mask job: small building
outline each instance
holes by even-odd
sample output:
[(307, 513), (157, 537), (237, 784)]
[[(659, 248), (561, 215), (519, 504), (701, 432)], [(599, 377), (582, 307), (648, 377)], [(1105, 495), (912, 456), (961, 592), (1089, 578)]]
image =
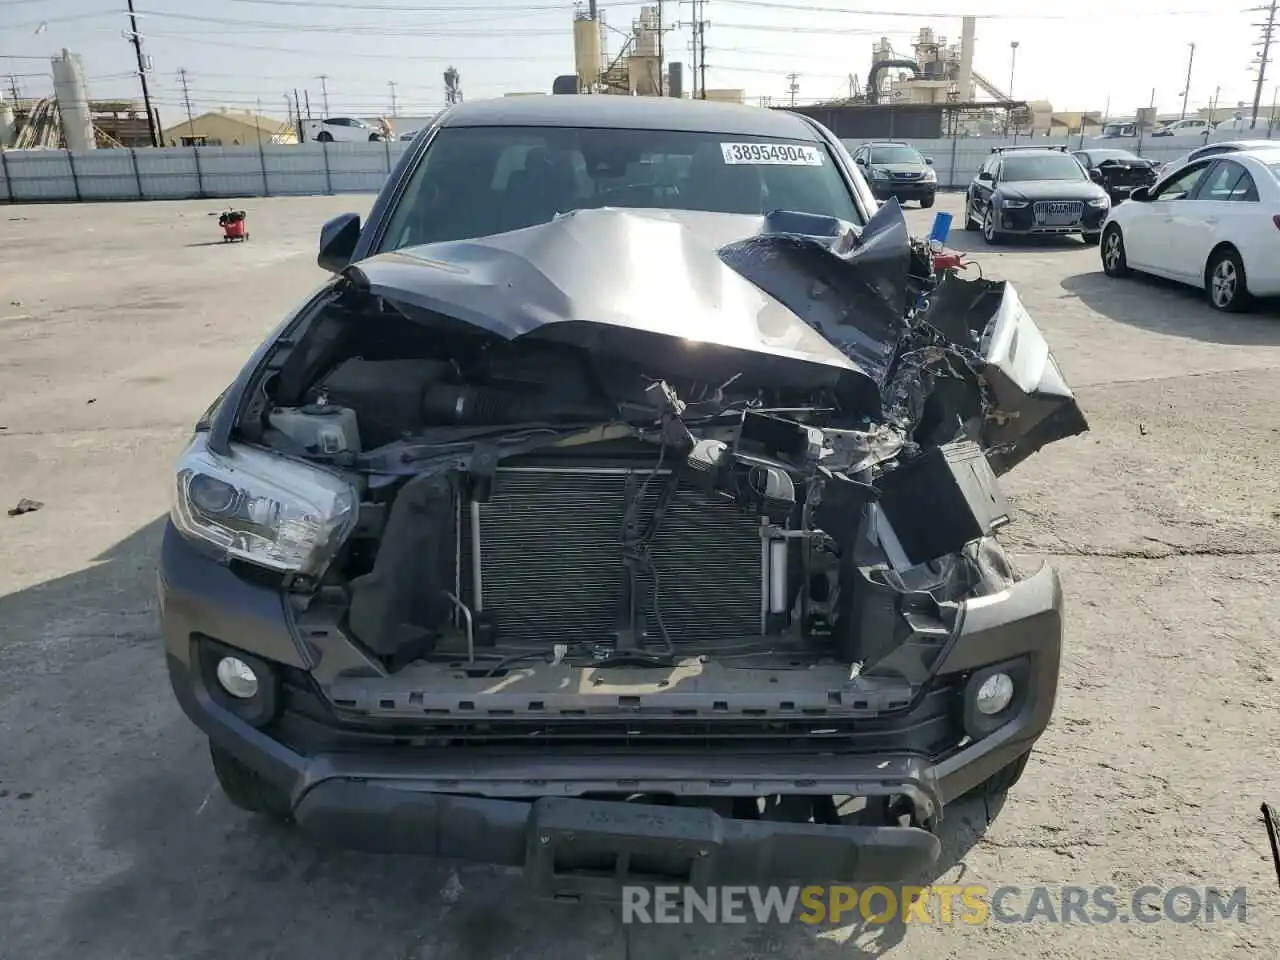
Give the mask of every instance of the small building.
[(288, 122), (255, 114), (248, 111), (234, 111), (224, 108), (183, 121), (164, 130), (162, 136), (162, 146), (246, 146), (260, 143), (297, 143), (297, 133)]

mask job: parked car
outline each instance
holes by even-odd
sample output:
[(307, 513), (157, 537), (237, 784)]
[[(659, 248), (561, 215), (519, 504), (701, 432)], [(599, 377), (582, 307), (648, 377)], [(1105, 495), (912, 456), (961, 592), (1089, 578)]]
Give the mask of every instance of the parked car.
[(1265, 150), (1236, 152), (1197, 159), (1150, 188), (1135, 190), (1130, 202), (1114, 209), (1104, 229), (1101, 250), (1103, 269), (1109, 277), (1123, 277), (1136, 270), (1204, 288), (1214, 309), (1236, 313), (1250, 307), (1254, 297), (1280, 295), (1280, 152)]
[(1093, 181), (1082, 165), (1063, 148), (1037, 147), (996, 147), (968, 187), (964, 212), (965, 230), (982, 230), (985, 241), (993, 245), (1009, 237), (1037, 235), (1080, 235), (1086, 243), (1097, 243), (1110, 203), (1107, 191)]
[(1108, 140), (1126, 138), (1136, 138), (1138, 134), (1137, 122), (1129, 121), (1124, 122), (1113, 122), (1105, 124), (1100, 134), (1092, 139), (1097, 140)]
[(1190, 162), (1206, 157), (1248, 150), (1261, 150), (1280, 149), (1280, 140), (1242, 140), (1238, 141), (1225, 141), (1203, 145), (1174, 160), (1161, 165), (1157, 170), (1157, 176), (1162, 177)]
[(937, 174), (932, 168), (933, 158), (923, 156), (911, 145), (902, 141), (875, 141), (860, 145), (853, 154), (854, 161), (863, 172), (877, 198), (883, 201), (895, 196), (901, 203), (916, 199), (923, 208), (933, 207), (937, 189)]
[(1115, 148), (1093, 148), (1073, 152), (1072, 156), (1080, 162), (1092, 179), (1105, 189), (1113, 204), (1124, 201), (1136, 187), (1153, 184), (1156, 179), (1156, 165), (1153, 160), (1141, 158), (1129, 151)]
[(411, 130), (400, 135), (399, 139), (402, 141), (411, 141), (421, 132), (417, 130)]
[(321, 120), (303, 120), (302, 125), (306, 141), (327, 142), (357, 142), (380, 141), (385, 137), (378, 127), (361, 120), (349, 117), (333, 117)]
[[(330, 220), (320, 232), (318, 263), (334, 274), (266, 339), (199, 422), (172, 475), (174, 503), (158, 561), (162, 633), (172, 687), (185, 713), (209, 736), (214, 772), (230, 802), (344, 845), (523, 866), (544, 892), (568, 892), (605, 870), (615, 883), (655, 871), (696, 884), (767, 876), (889, 881), (929, 868), (942, 851), (936, 829), (943, 806), (966, 794), (1001, 794), (1019, 780), (1053, 710), (1060, 660), (1063, 592), (1052, 568), (1015, 573), (994, 534), (1009, 513), (995, 479), (1048, 443), (1089, 429), (1042, 335), (1007, 282), (977, 279), (933, 283), (928, 243), (911, 240), (899, 203), (877, 204), (840, 141), (809, 117), (742, 106), (665, 98), (528, 97), (457, 104), (407, 147), (363, 222), (354, 212)], [(833, 795), (869, 798), (858, 826), (840, 822)], [(903, 322), (923, 299), (946, 323)]]
[(1152, 131), (1150, 136), (1157, 137), (1167, 137), (1193, 135), (1202, 135), (1210, 131), (1213, 127), (1208, 120), (1197, 118), (1187, 118), (1176, 121), (1172, 121)]

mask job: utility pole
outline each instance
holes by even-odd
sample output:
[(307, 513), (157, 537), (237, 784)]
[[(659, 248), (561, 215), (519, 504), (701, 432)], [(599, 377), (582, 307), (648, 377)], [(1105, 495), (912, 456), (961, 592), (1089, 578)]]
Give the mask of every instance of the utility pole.
[(1183, 94), (1183, 98), (1181, 111), (1179, 120), (1186, 119), (1192, 71), (1196, 46), (1196, 42), (1189, 42), (1189, 56)]
[(1266, 23), (1254, 25), (1261, 28), (1262, 38), (1255, 46), (1261, 46), (1261, 52), (1258, 58), (1257, 65), (1258, 73), (1253, 103), (1250, 129), (1256, 128), (1257, 121), (1266, 73), (1266, 69), (1270, 58), (1270, 50), (1274, 31), (1278, 0), (1271, 0), (1268, 7), (1252, 8), (1251, 12), (1259, 12), (1266, 10), (1268, 15)]
[(798, 79), (799, 75), (795, 72), (787, 74), (789, 98), (789, 103), (790, 107), (794, 108), (796, 104), (796, 95), (799, 89)]
[(321, 75), (318, 77), (322, 86), (322, 99), (324, 115), (325, 119), (329, 117), (329, 105), (327, 89), (327, 75)]
[(396, 95), (396, 87), (397, 85), (395, 81), (388, 81), (388, 85), (390, 89), (391, 111), (391, 117), (398, 117), (398, 113)]
[(309, 98), (309, 90), (304, 88), (303, 93), (303, 101), (307, 119), (312, 119), (312, 113)]
[(195, 136), (193, 119), (193, 115), (189, 93), (187, 78), (188, 74), (186, 68), (180, 68), (178, 72), (182, 87), (183, 93), (183, 97), (188, 121), (189, 135), (194, 141)]
[(300, 106), (297, 88), (294, 88), (293, 93), (294, 113), (297, 120), (298, 136), (299, 143), (304, 142), (302, 118), (302, 114)]
[(134, 0), (127, 0), (127, 4), (130, 22), (130, 31), (127, 37), (134, 46), (144, 105), (147, 115), (150, 137), (153, 147), (160, 147), (159, 133), (156, 126), (147, 80), (147, 70), (146, 59), (143, 54), (141, 38), (138, 32)]
[(12, 97), (14, 109), (16, 111), (18, 110), (20, 98), (16, 77), (11, 74), (9, 77), (10, 92)]
[(705, 16), (706, 0), (695, 0), (695, 7), (699, 12), (696, 24), (697, 32), (698, 57), (700, 76), (700, 98), (706, 100), (707, 89), (706, 84), (706, 72), (707, 68), (706, 57), (706, 41), (705, 34), (707, 23)]
[(665, 89), (666, 85), (665, 78), (666, 72), (665, 65), (663, 5), (662, 0), (657, 0), (658, 60), (658, 73), (657, 82), (658, 96), (666, 97)]

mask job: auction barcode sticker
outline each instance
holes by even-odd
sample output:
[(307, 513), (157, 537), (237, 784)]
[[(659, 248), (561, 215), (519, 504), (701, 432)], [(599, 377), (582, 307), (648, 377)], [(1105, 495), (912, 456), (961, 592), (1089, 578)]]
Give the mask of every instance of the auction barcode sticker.
[(823, 166), (822, 152), (816, 147), (796, 144), (774, 143), (720, 143), (725, 164), (766, 164), (812, 166)]

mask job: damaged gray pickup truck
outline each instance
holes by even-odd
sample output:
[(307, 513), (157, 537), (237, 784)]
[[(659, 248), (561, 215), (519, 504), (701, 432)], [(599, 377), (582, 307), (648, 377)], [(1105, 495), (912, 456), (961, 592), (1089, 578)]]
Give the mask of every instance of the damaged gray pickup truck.
[(286, 818), (330, 842), (373, 851), (417, 852), (522, 867), (541, 891), (571, 897), (629, 882), (894, 881), (929, 871), (946, 805), (972, 791), (1006, 791), (1019, 777), (1053, 710), (1059, 670), (1063, 596), (1053, 569), (1019, 575), (994, 536), (1009, 514), (996, 478), (1045, 445), (1088, 429), (1043, 337), (1008, 284), (935, 273), (928, 246), (912, 240), (895, 200), (878, 209), (838, 141), (811, 120), (777, 111), (613, 97), (544, 97), (465, 105), (444, 114), (412, 144), (363, 225), (351, 214), (325, 225), (319, 261), (335, 275), (266, 341), (202, 419), (177, 465), (159, 575), (163, 635), (173, 689), (186, 713), (209, 737), (217, 779), (234, 805)]

